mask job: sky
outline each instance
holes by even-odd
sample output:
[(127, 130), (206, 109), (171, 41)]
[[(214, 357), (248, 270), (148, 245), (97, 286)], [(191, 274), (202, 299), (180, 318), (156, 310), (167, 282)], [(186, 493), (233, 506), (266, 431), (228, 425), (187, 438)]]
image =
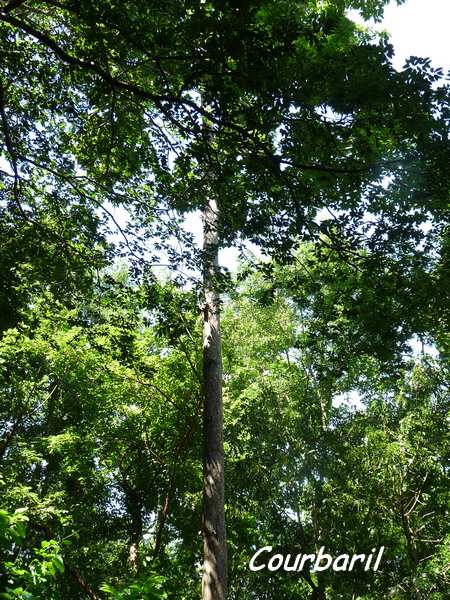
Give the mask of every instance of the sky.
[(403, 66), (405, 59), (411, 55), (431, 58), (434, 66), (441, 67), (448, 72), (450, 68), (450, 39), (448, 33), (448, 26), (450, 22), (450, 0), (407, 0), (403, 5), (397, 6), (396, 2), (392, 2), (387, 6), (382, 24), (376, 26), (377, 29), (384, 29), (388, 31), (395, 50), (394, 66), (399, 70)]

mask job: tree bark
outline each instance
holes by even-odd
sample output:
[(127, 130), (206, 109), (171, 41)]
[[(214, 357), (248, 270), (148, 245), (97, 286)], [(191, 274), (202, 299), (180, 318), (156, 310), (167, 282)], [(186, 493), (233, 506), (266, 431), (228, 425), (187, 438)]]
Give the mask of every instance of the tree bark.
[(135, 574), (139, 573), (140, 567), (140, 555), (139, 550), (142, 539), (143, 526), (142, 513), (142, 502), (138, 491), (130, 483), (125, 474), (121, 472), (122, 477), (121, 484), (123, 490), (125, 494), (127, 510), (131, 520), (130, 533), (130, 541), (128, 557), (128, 562)]
[(203, 368), (204, 404), (203, 434), (204, 438), (203, 486), (203, 531), (204, 557), (202, 587), (202, 600), (224, 600), (226, 596), (227, 580), (227, 556), (224, 499), (224, 464), (221, 343), (220, 326), (220, 300), (217, 288), (219, 233), (218, 229), (219, 217), (219, 208), (215, 198), (207, 197), (205, 203), (203, 215), (204, 287)]

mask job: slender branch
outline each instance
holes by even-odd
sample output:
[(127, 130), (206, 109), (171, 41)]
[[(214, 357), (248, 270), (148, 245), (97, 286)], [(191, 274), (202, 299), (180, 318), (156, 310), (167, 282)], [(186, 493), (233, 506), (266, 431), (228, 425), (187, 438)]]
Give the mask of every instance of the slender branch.
[(70, 565), (64, 560), (64, 565), (68, 572), (84, 593), (92, 600), (101, 600), (100, 596), (93, 590), (78, 570)]
[[(73, 67), (77, 67), (100, 77), (104, 81), (114, 88), (130, 93), (135, 97), (142, 99), (151, 101), (164, 113), (166, 117), (173, 121), (175, 120), (168, 112), (163, 105), (164, 101), (170, 104), (188, 107), (203, 115), (207, 116), (206, 111), (200, 106), (190, 99), (166, 94), (161, 95), (152, 93), (144, 89), (133, 83), (120, 80), (110, 74), (108, 70), (91, 61), (81, 59), (69, 53), (63, 48), (49, 35), (37, 29), (34, 25), (7, 14), (2, 9), (0, 12), (0, 21), (3, 21), (27, 33), (39, 41), (46, 47), (50, 49), (61, 61)], [(176, 122), (177, 126), (180, 127), (180, 123)]]
[[(63, 558), (64, 566), (67, 571), (83, 592), (92, 600), (102, 600), (98, 595), (92, 588), (80, 573), (75, 567), (68, 563), (67, 559)], [(54, 539), (56, 536), (52, 530), (47, 524), (43, 523), (30, 523), (38, 528), (42, 530), (49, 539)]]
[(53, 387), (46, 397), (30, 411), (30, 407), (33, 395), (37, 390), (39, 386), (39, 382), (35, 382), (32, 387), (18, 415), (9, 430), (5, 433), (4, 438), (0, 440), (0, 461), (4, 456), (10, 443), (18, 428), (23, 422), (26, 417), (29, 417), (39, 410), (53, 395), (58, 387), (57, 382)]
[[(158, 520), (158, 527), (155, 539), (155, 546), (153, 556), (154, 560), (158, 555), (161, 549), (163, 532), (170, 510), (170, 502), (175, 488), (176, 478), (176, 471), (174, 470), (170, 478), (168, 488), (164, 499), (162, 508)], [(200, 411), (202, 399), (203, 398), (199, 397), (194, 413), (189, 420), (189, 424), (176, 447), (174, 453), (174, 462), (178, 461), (182, 455), (186, 447), (188, 442), (195, 431)]]
[(6, 102), (4, 92), (4, 86), (2, 81), (0, 79), (0, 114), (5, 141), (6, 148), (10, 157), (14, 175), (13, 192), (15, 202), (22, 216), (26, 216), (20, 201), (19, 192), (20, 178), (17, 163), (17, 157), (13, 145), (11, 137), (10, 129), (6, 113)]

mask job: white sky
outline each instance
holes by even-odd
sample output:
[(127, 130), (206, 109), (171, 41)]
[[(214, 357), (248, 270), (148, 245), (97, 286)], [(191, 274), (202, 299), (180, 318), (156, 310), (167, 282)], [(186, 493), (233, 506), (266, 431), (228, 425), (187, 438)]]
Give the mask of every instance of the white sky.
[(399, 7), (394, 0), (386, 7), (383, 23), (375, 25), (376, 29), (388, 30), (395, 52), (394, 64), (397, 69), (401, 69), (406, 58), (412, 55), (431, 58), (434, 66), (441, 67), (446, 71), (450, 70), (450, 39), (448, 27), (450, 22), (450, 0), (408, 0)]

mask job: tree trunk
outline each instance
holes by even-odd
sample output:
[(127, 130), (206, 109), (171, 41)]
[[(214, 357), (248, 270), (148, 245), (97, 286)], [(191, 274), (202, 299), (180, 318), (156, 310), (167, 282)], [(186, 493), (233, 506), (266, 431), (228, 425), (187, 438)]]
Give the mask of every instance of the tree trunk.
[(227, 578), (227, 556), (224, 501), (224, 464), (222, 386), (221, 340), (220, 329), (220, 302), (217, 286), (219, 236), (218, 228), (219, 211), (216, 199), (208, 197), (205, 202), (203, 217), (204, 283), (203, 375), (204, 395), (204, 418), (203, 422), (204, 448), (203, 481), (203, 530), (204, 556), (202, 590), (202, 600), (224, 600), (226, 596)]
[(122, 474), (122, 487), (125, 493), (127, 509), (129, 515), (131, 519), (130, 534), (130, 541), (128, 557), (128, 562), (134, 573), (137, 574), (140, 569), (140, 556), (139, 549), (142, 538), (143, 527), (142, 512), (142, 504), (140, 496), (137, 490), (131, 485), (126, 476)]

